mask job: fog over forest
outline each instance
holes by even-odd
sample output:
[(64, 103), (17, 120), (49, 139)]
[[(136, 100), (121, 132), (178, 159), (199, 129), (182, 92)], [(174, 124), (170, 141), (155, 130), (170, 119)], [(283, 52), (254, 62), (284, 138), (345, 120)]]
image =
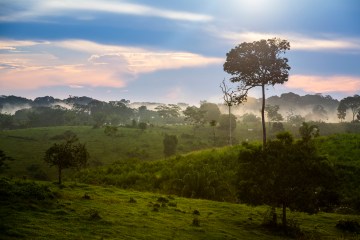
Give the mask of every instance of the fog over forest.
[[(276, 96), (271, 96), (266, 99), (266, 104), (274, 106), (279, 105), (279, 112), (285, 120), (290, 116), (295, 115), (300, 115), (305, 118), (306, 121), (316, 121), (334, 123), (339, 121), (337, 114), (337, 109), (339, 105), (340, 101), (332, 98), (329, 94), (325, 96), (321, 94), (307, 95), (301, 96), (291, 92)], [(3, 96), (0, 97), (0, 112), (3, 114), (7, 114), (14, 115), (18, 110), (27, 109), (34, 107), (48, 107), (53, 108), (59, 106), (64, 109), (72, 109), (75, 104), (83, 104), (85, 105), (96, 99), (88, 97), (70, 97), (66, 99), (58, 99), (48, 96), (35, 98), (34, 100), (13, 96)], [(248, 97), (247, 101), (241, 104), (232, 107), (232, 113), (239, 118), (245, 114), (250, 113), (260, 117), (261, 103), (261, 99), (250, 97)], [(122, 99), (120, 101), (130, 108), (137, 109), (142, 106), (146, 106), (148, 110), (156, 111), (156, 107), (168, 103), (146, 102), (131, 102), (131, 100)], [(217, 104), (222, 114), (227, 114), (228, 110), (227, 106), (225, 104), (217, 103)], [(190, 105), (186, 103), (178, 103), (177, 105), (183, 110)], [(349, 108), (348, 110), (345, 121), (350, 121), (352, 120)]]

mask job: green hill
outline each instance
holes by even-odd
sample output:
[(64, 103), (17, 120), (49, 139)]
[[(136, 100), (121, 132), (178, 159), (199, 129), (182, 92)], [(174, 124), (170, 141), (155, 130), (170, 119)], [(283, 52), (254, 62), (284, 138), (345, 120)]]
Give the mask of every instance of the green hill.
[[(0, 183), (1, 187), (0, 206), (0, 239), (127, 239), (268, 239), (289, 239), (282, 233), (261, 226), (267, 207), (251, 207), (244, 205), (204, 200), (190, 199), (158, 194), (123, 190), (113, 187), (100, 187), (74, 183), (68, 183), (61, 188), (46, 182), (32, 183), (28, 181), (13, 181), (2, 179)], [(360, 221), (360, 216), (323, 213), (312, 215), (293, 212), (289, 213), (289, 218), (296, 230), (293, 234), (302, 239), (357, 239), (355, 235), (344, 232), (335, 227), (341, 219)]]

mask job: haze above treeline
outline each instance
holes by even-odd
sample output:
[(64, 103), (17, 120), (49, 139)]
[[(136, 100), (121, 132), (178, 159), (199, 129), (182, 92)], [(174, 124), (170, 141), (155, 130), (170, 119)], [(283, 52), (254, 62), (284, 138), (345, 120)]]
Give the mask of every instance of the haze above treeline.
[[(291, 92), (282, 94), (279, 96), (272, 96), (266, 99), (266, 105), (279, 105), (279, 113), (282, 114), (285, 119), (289, 115), (301, 115), (307, 121), (338, 122), (340, 121), (337, 116), (337, 111), (340, 101), (333, 98), (329, 95), (316, 94), (312, 95), (310, 94), (302, 96)], [(161, 105), (165, 105), (168, 103), (146, 102), (132, 102), (126, 99), (121, 99), (118, 101), (111, 101), (107, 102), (98, 100), (90, 97), (84, 96), (81, 97), (71, 96), (65, 99), (60, 99), (50, 96), (38, 97), (33, 100), (26, 98), (12, 95), (8, 96), (2, 95), (0, 98), (0, 110), (1, 114), (7, 114), (14, 115), (18, 110), (42, 107), (58, 108), (70, 110), (74, 108), (75, 105), (85, 106), (91, 103), (98, 103), (121, 104), (133, 110), (137, 110), (142, 106), (146, 106), (146, 109), (150, 111), (156, 111), (155, 108)], [(235, 116), (240, 117), (245, 114), (250, 113), (260, 117), (261, 99), (248, 97), (247, 101), (239, 105), (233, 106), (232, 112)], [(220, 103), (216, 103), (222, 113), (226, 114), (228, 110), (226, 105)], [(178, 103), (177, 105), (183, 110), (191, 104), (185, 103)], [(347, 114), (346, 121), (351, 121), (351, 114)], [(202, 101), (198, 104), (200, 105), (207, 101)]]

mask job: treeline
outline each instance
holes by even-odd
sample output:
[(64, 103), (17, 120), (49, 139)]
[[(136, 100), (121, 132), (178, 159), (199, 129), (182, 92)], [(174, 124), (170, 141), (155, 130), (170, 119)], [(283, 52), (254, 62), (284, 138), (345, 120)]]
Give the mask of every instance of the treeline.
[[(133, 109), (129, 100), (123, 99), (116, 101), (105, 102), (87, 97), (76, 97), (72, 96), (63, 100), (57, 99), (50, 96), (40, 97), (33, 100), (14, 96), (0, 96), (0, 129), (10, 129), (70, 125), (74, 126), (87, 125), (98, 127), (105, 125), (132, 125), (134, 120), (136, 123), (159, 124), (181, 124), (186, 123), (194, 125), (194, 129), (206, 124), (227, 129), (229, 124), (236, 124), (236, 119), (246, 122), (253, 122), (260, 121), (259, 114), (260, 103), (258, 99), (249, 98), (243, 105), (233, 107), (233, 115), (221, 114), (223, 112), (229, 113), (226, 105), (220, 105), (204, 101), (200, 102), (200, 107), (192, 106), (183, 103), (175, 104), (159, 104), (149, 103), (150, 109), (145, 104)], [(276, 127), (282, 130), (281, 123), (285, 122), (299, 126), (303, 121), (330, 122), (341, 121), (360, 122), (360, 96), (356, 95), (347, 97), (339, 101), (328, 95), (324, 96), (320, 94), (301, 96), (290, 92), (268, 98), (265, 110), (267, 115), (266, 121), (274, 123)], [(230, 116), (232, 122), (228, 124)]]
[[(1, 98), (0, 104), (3, 114), (0, 114), (0, 129), (10, 129), (34, 127), (59, 126), (66, 125), (91, 125), (95, 127), (99, 127), (105, 124), (120, 125), (131, 124), (131, 120), (139, 116), (139, 112), (146, 112), (147, 117), (159, 117), (157, 113), (153, 111), (147, 111), (143, 109), (137, 110), (126, 106), (130, 102), (124, 99), (117, 101), (104, 102), (86, 97), (70, 97), (64, 100), (55, 99), (52, 97), (37, 98), (33, 101), (27, 99), (11, 96)], [(8, 114), (7, 111), (15, 113), (13, 114)], [(19, 111), (15, 109), (20, 108)]]

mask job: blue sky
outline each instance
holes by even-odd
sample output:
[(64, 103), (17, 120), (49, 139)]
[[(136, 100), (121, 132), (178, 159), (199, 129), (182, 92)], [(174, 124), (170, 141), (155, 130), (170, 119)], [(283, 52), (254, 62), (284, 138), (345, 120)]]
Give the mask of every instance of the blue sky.
[[(360, 0), (223, 0), (172, 1), (68, 0), (0, 0), (0, 95), (16, 95), (32, 98), (48, 95), (66, 99), (69, 95), (88, 96), (104, 100), (118, 100), (124, 98), (133, 101), (166, 102), (171, 103), (184, 102), (195, 104), (202, 100), (221, 102), (221, 91), (219, 87), (222, 80), (230, 78), (222, 69), (227, 52), (241, 42), (279, 37), (289, 40), (292, 48), (287, 54), (291, 68), (289, 80), (286, 84), (268, 88), (267, 96), (276, 95), (291, 91), (302, 95), (320, 93), (340, 99), (347, 95), (360, 94)], [(249, 95), (259, 97), (259, 89), (255, 89)]]

